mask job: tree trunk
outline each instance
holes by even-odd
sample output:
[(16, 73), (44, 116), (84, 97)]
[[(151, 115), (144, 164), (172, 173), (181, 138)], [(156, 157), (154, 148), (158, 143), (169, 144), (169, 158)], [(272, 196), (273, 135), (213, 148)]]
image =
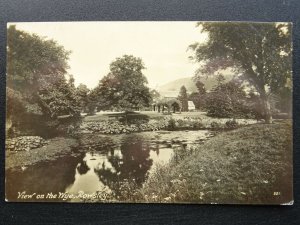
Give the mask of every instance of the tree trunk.
[(262, 96), (263, 109), (264, 113), (264, 117), (265, 123), (270, 124), (272, 123), (272, 116), (270, 103), (267, 95), (265, 94), (267, 93), (263, 93)]

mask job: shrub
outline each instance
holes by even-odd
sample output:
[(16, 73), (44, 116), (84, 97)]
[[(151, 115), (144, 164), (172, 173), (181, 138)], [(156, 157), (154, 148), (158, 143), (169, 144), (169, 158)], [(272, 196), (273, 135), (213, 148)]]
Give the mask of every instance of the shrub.
[(206, 102), (206, 105), (207, 115), (213, 117), (218, 117), (222, 118), (227, 117), (231, 117), (234, 115), (233, 110), (234, 112), (233, 106), (230, 101), (230, 100), (229, 96), (225, 95), (222, 93), (210, 93), (212, 94), (208, 95)]
[(183, 119), (178, 119), (177, 122), (178, 126), (181, 127), (185, 126), (187, 121), (181, 120)]
[(197, 120), (196, 121), (192, 121), (192, 125), (193, 129), (199, 129), (204, 127), (203, 123), (201, 121)]
[(81, 127), (81, 131), (84, 130), (91, 132), (97, 132), (105, 134), (114, 134), (127, 133), (143, 131), (152, 131), (164, 129), (168, 127), (169, 123), (169, 118), (162, 118), (164, 119), (156, 120), (149, 120), (149, 122), (142, 123), (138, 124), (124, 124), (118, 121), (113, 120), (93, 122), (88, 122), (84, 123)]
[(210, 122), (212, 123), (210, 124), (212, 129), (220, 129), (221, 128), (221, 124), (217, 122), (213, 121), (214, 122)]
[(228, 129), (234, 129), (238, 128), (239, 125), (238, 122), (237, 122), (234, 120), (229, 120), (225, 123), (225, 127)]
[(255, 110), (253, 109), (257, 106), (252, 102), (252, 98), (248, 98), (242, 87), (241, 87), (236, 83), (232, 81), (225, 84), (221, 84), (213, 89), (212, 92), (208, 93), (206, 97), (206, 103), (205, 107), (207, 111), (207, 115), (212, 117), (227, 118), (225, 117), (248, 118), (254, 118), (255, 114)]
[(168, 129), (173, 130), (176, 128), (176, 123), (175, 119), (171, 118), (168, 122)]
[(139, 125), (143, 123), (147, 123), (149, 120), (149, 116), (133, 112), (125, 112), (124, 115), (118, 120), (122, 123), (129, 124), (135, 124)]

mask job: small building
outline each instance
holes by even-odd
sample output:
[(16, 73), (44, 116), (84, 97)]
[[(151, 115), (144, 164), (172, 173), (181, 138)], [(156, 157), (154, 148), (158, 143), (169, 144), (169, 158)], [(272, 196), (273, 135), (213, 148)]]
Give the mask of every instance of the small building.
[(194, 105), (193, 101), (188, 101), (188, 111), (193, 111), (197, 108), (195, 108), (195, 103)]

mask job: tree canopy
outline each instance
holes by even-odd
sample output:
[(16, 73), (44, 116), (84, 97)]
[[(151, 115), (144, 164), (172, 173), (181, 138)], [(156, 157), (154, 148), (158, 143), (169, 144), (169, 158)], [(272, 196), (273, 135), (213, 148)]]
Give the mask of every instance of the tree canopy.
[(285, 23), (255, 23), (233, 22), (217, 22), (205, 23), (199, 22), (198, 27), (204, 32), (208, 34), (208, 38), (206, 42), (202, 43), (196, 43), (189, 46), (194, 52), (192, 59), (197, 62), (201, 62), (201, 66), (198, 71), (198, 75), (201, 73), (211, 75), (218, 71), (230, 68), (242, 79), (246, 80), (258, 92), (263, 103), (265, 118), (266, 122), (272, 122), (269, 100), (270, 93), (280, 93), (283, 88), (288, 86), (291, 80), (292, 73), (291, 69), (292, 65), (291, 24)]
[(196, 79), (195, 84), (197, 88), (198, 92), (194, 92), (188, 95), (188, 100), (193, 101), (194, 104), (196, 109), (204, 108), (206, 95), (206, 89), (204, 83), (199, 80), (197, 80)]
[(89, 89), (85, 84), (79, 84), (77, 88), (76, 89), (76, 95), (78, 99), (80, 107), (81, 107), (81, 111), (87, 112), (85, 111), (87, 111), (87, 107), (89, 100), (89, 98), (88, 100), (90, 90)]
[(67, 69), (68, 69), (68, 64), (67, 62), (70, 52), (66, 51), (62, 46), (58, 45), (55, 41), (42, 38), (34, 34), (30, 34), (20, 30), (17, 30), (15, 26), (9, 26), (7, 33), (7, 75), (7, 86), (16, 90), (20, 90), (33, 93), (37, 91), (40, 86), (47, 85), (47, 83), (53, 83), (60, 79), (63, 79)]
[(186, 87), (183, 85), (180, 90), (179, 94), (178, 99), (181, 103), (182, 105), (182, 111), (184, 112), (188, 111), (188, 96)]
[(119, 58), (118, 58), (110, 64), (110, 72), (104, 77), (100, 80), (99, 84), (96, 88), (95, 91), (98, 97), (98, 104), (101, 109), (131, 110), (141, 108), (139, 107), (149, 106), (151, 101), (151, 97), (149, 89), (146, 85), (147, 81), (146, 77), (143, 75), (142, 70), (145, 69), (144, 64), (140, 58), (135, 57), (131, 55), (125, 55)]
[(206, 89), (204, 83), (199, 80), (197, 81), (196, 81), (195, 85), (196, 85), (198, 92), (200, 95), (204, 95), (206, 93)]
[[(55, 41), (46, 39), (34, 34), (30, 34), (21, 30), (17, 30), (15, 26), (10, 26), (7, 31), (7, 108), (14, 108), (14, 102), (18, 101), (23, 106), (17, 107), (21, 110), (18, 115), (18, 119), (21, 120), (20, 114), (41, 114), (47, 120), (54, 120), (59, 116), (69, 114), (67, 115), (78, 116), (79, 112), (78, 104), (73, 87), (68, 82), (65, 77), (68, 67), (68, 59), (70, 52), (65, 50), (63, 46), (58, 45)], [(15, 111), (14, 113), (6, 115), (13, 120), (17, 119)]]

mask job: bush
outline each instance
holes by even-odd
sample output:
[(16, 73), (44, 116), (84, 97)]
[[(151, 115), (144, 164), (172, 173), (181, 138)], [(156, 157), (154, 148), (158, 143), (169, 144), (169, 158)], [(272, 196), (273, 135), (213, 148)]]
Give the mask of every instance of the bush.
[(230, 98), (222, 93), (212, 93), (210, 94), (209, 94), (206, 100), (206, 105), (207, 115), (213, 117), (221, 117), (219, 118), (233, 117), (234, 113), (234, 109), (233, 106), (230, 101)]
[(128, 133), (144, 131), (154, 131), (158, 130), (165, 129), (168, 127), (169, 123), (169, 118), (162, 118), (164, 119), (156, 120), (149, 120), (149, 122), (138, 124), (124, 124), (118, 121), (113, 120), (93, 122), (85, 122), (81, 127), (81, 131), (86, 131), (94, 133), (97, 132), (105, 134), (113, 134)]
[(133, 112), (125, 112), (123, 116), (119, 119), (119, 122), (126, 124), (135, 124), (139, 125), (145, 123), (147, 123), (149, 120), (149, 116)]
[(242, 87), (232, 81), (225, 84), (221, 84), (213, 89), (212, 92), (208, 93), (206, 97), (206, 103), (205, 108), (207, 111), (207, 115), (213, 117), (226, 118), (230, 117), (241, 118), (255, 118), (255, 109), (256, 105), (253, 103), (253, 99), (247, 97)]
[(168, 129), (170, 130), (174, 130), (176, 127), (176, 123), (175, 119), (171, 118), (168, 122)]
[(238, 122), (237, 122), (234, 120), (229, 120), (225, 123), (225, 127), (228, 129), (234, 129), (238, 128), (238, 124), (239, 126)]
[(210, 124), (212, 129), (220, 129), (221, 128), (221, 124), (217, 122), (214, 121)]
[(193, 121), (192, 126), (194, 129), (199, 129), (204, 127), (203, 123), (200, 121)]

